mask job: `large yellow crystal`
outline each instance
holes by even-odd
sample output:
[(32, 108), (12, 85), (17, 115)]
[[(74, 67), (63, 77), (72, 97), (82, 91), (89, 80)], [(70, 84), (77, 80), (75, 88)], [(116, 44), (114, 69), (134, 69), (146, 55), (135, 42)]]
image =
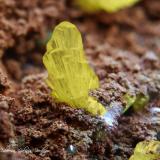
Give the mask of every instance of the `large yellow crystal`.
[(134, 153), (129, 160), (160, 160), (160, 141), (150, 140), (152, 141), (143, 141), (137, 144), (136, 149), (135, 147)]
[(47, 50), (43, 58), (43, 62), (48, 72), (48, 77), (47, 82), (48, 86), (52, 89), (52, 95), (57, 102), (63, 102), (68, 104), (73, 107), (81, 108), (95, 115), (100, 114), (98, 115), (103, 115), (106, 111), (103, 105), (99, 103), (93, 98), (89, 96), (89, 92), (91, 89), (95, 89), (99, 87), (99, 82), (97, 77), (93, 71), (88, 64), (86, 59), (84, 53), (81, 35), (76, 26), (68, 22), (61, 22), (54, 30), (51, 38), (47, 44)]
[(83, 10), (90, 12), (93, 12), (103, 10), (109, 12), (115, 12), (121, 9), (131, 6), (140, 0), (75, 0), (75, 3), (80, 6)]

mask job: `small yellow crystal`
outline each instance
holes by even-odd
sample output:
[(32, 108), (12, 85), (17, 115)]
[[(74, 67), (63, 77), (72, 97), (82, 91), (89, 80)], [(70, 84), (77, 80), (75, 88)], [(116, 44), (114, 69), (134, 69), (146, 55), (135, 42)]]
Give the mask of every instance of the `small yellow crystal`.
[(47, 50), (43, 58), (43, 62), (48, 72), (48, 77), (47, 82), (48, 86), (52, 89), (52, 95), (57, 102), (63, 102), (68, 104), (72, 106), (72, 107), (81, 108), (95, 115), (100, 114), (98, 115), (103, 115), (106, 111), (103, 105), (99, 103), (93, 98), (89, 96), (89, 92), (91, 89), (95, 89), (99, 87), (99, 82), (97, 77), (93, 71), (88, 64), (85, 57), (83, 47), (81, 35), (76, 26), (68, 22), (61, 22), (54, 30), (51, 38), (47, 44)]
[(90, 12), (93, 12), (103, 10), (107, 12), (115, 12), (119, 10), (133, 5), (140, 0), (75, 0), (75, 3), (80, 6), (83, 10)]
[(137, 144), (136, 149), (135, 147), (134, 153), (130, 158), (129, 160), (159, 160), (160, 158), (160, 141), (150, 140), (152, 141), (143, 141)]

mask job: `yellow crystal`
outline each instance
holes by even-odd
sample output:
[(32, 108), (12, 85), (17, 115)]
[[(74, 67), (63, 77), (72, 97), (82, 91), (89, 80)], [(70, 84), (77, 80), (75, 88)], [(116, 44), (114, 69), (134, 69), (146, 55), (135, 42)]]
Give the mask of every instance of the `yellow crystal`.
[(63, 102), (68, 104), (73, 107), (77, 108), (81, 108), (95, 115), (100, 114), (98, 115), (103, 115), (106, 111), (103, 105), (99, 103), (93, 98), (89, 96), (89, 92), (91, 89), (95, 89), (99, 87), (99, 81), (97, 77), (93, 71), (88, 64), (84, 54), (83, 45), (81, 35), (76, 26), (68, 22), (63, 22), (56, 26), (55, 28), (51, 37), (51, 38), (47, 44), (47, 50), (43, 58), (43, 62), (48, 72), (47, 84), (52, 90), (52, 95), (57, 102)]
[(143, 141), (137, 144), (136, 149), (135, 147), (134, 153), (130, 158), (129, 160), (159, 160), (160, 158), (160, 141), (150, 140), (152, 141)]
[(83, 10), (90, 12), (93, 12), (103, 10), (109, 12), (115, 12), (119, 10), (133, 5), (140, 0), (75, 0), (75, 3), (80, 6)]

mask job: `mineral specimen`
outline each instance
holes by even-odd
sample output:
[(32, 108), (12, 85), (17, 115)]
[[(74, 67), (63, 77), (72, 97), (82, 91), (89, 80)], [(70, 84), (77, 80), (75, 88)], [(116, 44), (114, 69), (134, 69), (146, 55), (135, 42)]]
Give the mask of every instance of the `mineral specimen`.
[(93, 71), (88, 64), (86, 59), (84, 53), (81, 35), (76, 26), (68, 22), (61, 22), (55, 29), (51, 38), (47, 44), (47, 50), (43, 58), (43, 62), (48, 72), (47, 84), (52, 90), (52, 97), (58, 102), (63, 102), (73, 107), (81, 108), (95, 115), (104, 115), (106, 111), (103, 105), (99, 103), (93, 98), (89, 96), (89, 92), (91, 89), (95, 89), (99, 87), (99, 82), (97, 77)]
[(126, 106), (123, 112), (125, 113), (132, 105), (133, 110), (135, 111), (139, 111), (143, 109), (144, 109), (144, 108), (147, 104), (149, 101), (149, 96), (147, 95), (145, 95), (141, 93), (137, 94), (136, 96), (132, 96), (128, 94), (125, 94), (123, 98), (125, 103), (126, 103)]
[(75, 3), (78, 5), (84, 10), (88, 12), (93, 12), (103, 10), (109, 12), (115, 12), (126, 7), (132, 6), (134, 4), (140, 0), (75, 0)]
[(135, 149), (134, 153), (130, 158), (129, 160), (159, 160), (160, 158), (160, 141), (150, 140), (152, 141), (143, 141), (137, 144), (136, 148)]

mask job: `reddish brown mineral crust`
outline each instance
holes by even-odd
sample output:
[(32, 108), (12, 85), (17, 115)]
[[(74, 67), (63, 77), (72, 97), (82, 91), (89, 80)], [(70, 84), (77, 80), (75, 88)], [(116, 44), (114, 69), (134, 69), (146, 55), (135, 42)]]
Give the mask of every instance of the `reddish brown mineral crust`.
[[(159, 3), (155, 0), (151, 4), (149, 0), (145, 0), (135, 7), (121, 11), (112, 15), (101, 13), (97, 15), (87, 15), (75, 9), (65, 0), (56, 1), (51, 0), (41, 1), (17, 1), (5, 0), (0, 5), (0, 25), (0, 34), (1, 54), (2, 58), (0, 61), (3, 65), (0, 72), (0, 115), (0, 127), (2, 127), (0, 134), (0, 146), (6, 147), (11, 139), (18, 143), (18, 148), (28, 146), (33, 152), (25, 156), (31, 160), (69, 159), (73, 160), (82, 159), (86, 160), (93, 159), (108, 159), (113, 160), (116, 158), (127, 160), (132, 153), (135, 146), (139, 141), (147, 139), (156, 139), (157, 129), (160, 130), (160, 124), (148, 120), (148, 117), (152, 117), (152, 112), (149, 110), (155, 107), (160, 108), (160, 104), (159, 100), (160, 92), (159, 74), (160, 66), (159, 53), (160, 55), (159, 40), (160, 33), (158, 28), (160, 24), (159, 18)], [(141, 113), (133, 113), (129, 111), (128, 115), (124, 115), (119, 118), (118, 124), (111, 129), (107, 127), (100, 121), (98, 117), (92, 117), (83, 111), (73, 109), (63, 104), (55, 104), (49, 95), (50, 91), (45, 84), (44, 80), (47, 76), (42, 67), (41, 57), (44, 52), (44, 45), (39, 47), (37, 41), (46, 35), (46, 30), (52, 30), (55, 25), (65, 19), (67, 19), (78, 26), (83, 36), (86, 54), (89, 61), (99, 77), (101, 82), (101, 86), (99, 90), (89, 93), (97, 98), (101, 103), (108, 107), (112, 104), (120, 104), (124, 107), (122, 100), (122, 96), (127, 92), (134, 94), (141, 92), (149, 94), (153, 101), (149, 104), (149, 108), (145, 110)], [(67, 150), (70, 144), (77, 148), (75, 154)], [(0, 159), (4, 160), (8, 158), (8, 154), (0, 154)], [(20, 156), (17, 152), (12, 154), (13, 160)], [(45, 154), (40, 152), (45, 147)], [(158, 117), (159, 113), (154, 113), (155, 117)]]

